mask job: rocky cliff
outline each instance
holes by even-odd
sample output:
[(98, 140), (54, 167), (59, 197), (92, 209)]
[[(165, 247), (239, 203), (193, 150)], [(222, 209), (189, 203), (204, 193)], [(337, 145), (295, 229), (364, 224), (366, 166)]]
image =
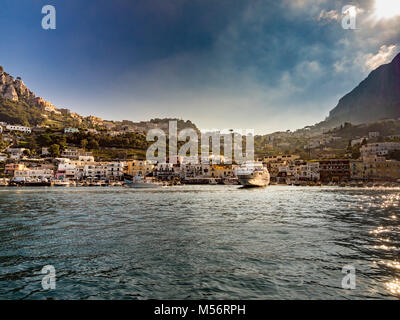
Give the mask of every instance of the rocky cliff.
[(29, 105), (41, 107), (46, 111), (58, 111), (54, 105), (40, 97), (36, 97), (34, 93), (30, 91), (19, 77), (15, 79), (10, 75), (3, 71), (3, 68), (0, 67), (0, 98), (7, 99), (16, 102), (23, 101), (29, 104)]
[(339, 100), (338, 104), (330, 113), (325, 123), (336, 125), (345, 122), (349, 122), (355, 124), (372, 122), (388, 118), (400, 118), (400, 54), (398, 54), (391, 63), (379, 67), (375, 70), (371, 72), (367, 78), (359, 84), (356, 88)]

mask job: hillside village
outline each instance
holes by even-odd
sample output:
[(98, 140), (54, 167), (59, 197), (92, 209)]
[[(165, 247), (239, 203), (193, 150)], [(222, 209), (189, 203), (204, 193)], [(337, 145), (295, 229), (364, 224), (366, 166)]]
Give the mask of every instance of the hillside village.
[[(173, 184), (179, 183), (190, 184), (204, 184), (213, 181), (223, 184), (231, 184), (236, 182), (237, 164), (224, 164), (224, 157), (220, 156), (220, 163), (213, 164), (211, 155), (208, 163), (188, 164), (181, 157), (174, 163), (168, 159), (164, 162), (156, 163), (145, 160), (145, 151), (148, 146), (145, 136), (146, 129), (117, 128), (112, 127), (108, 130), (98, 121), (97, 127), (87, 129), (72, 127), (66, 127), (61, 130), (41, 127), (29, 127), (9, 124), (4, 122), (0, 123), (1, 140), (0, 167), (1, 185), (30, 185), (45, 181), (50, 185), (62, 181), (68, 181), (76, 185), (121, 185), (124, 179), (124, 175), (150, 177)], [(400, 134), (391, 134), (394, 123), (400, 127), (400, 120), (387, 120), (380, 123), (354, 126), (347, 124), (324, 133), (308, 137), (287, 132), (270, 135), (267, 139), (270, 147), (264, 156), (257, 148), (258, 160), (265, 163), (270, 171), (271, 183), (297, 185), (387, 183), (396, 183), (400, 181)], [(378, 126), (391, 127), (390, 131), (367, 131)], [(349, 132), (365, 132), (365, 135), (356, 135), (349, 140)], [(292, 149), (299, 152), (288, 153)], [(260, 137), (255, 137), (258, 142)]]
[[(119, 185), (123, 183), (124, 175), (135, 176), (150, 176), (169, 183), (206, 183), (213, 182), (230, 184), (236, 182), (236, 172), (237, 164), (224, 164), (223, 155), (218, 164), (213, 164), (210, 157), (209, 163), (195, 165), (187, 164), (181, 159), (174, 163), (168, 159), (161, 163), (153, 163), (145, 160), (145, 153), (150, 144), (146, 139), (146, 133), (151, 129), (159, 128), (168, 134), (169, 120), (177, 120), (178, 130), (186, 128), (199, 129), (192, 122), (179, 119), (153, 119), (149, 121), (134, 122), (129, 120), (117, 121), (104, 120), (94, 116), (81, 116), (65, 108), (57, 108), (51, 103), (37, 96), (27, 88), (20, 77), (14, 78), (8, 74), (0, 67), (0, 177), (2, 185), (14, 184), (19, 185), (45, 181), (49, 184), (59, 181), (69, 181), (77, 185)], [(293, 131), (277, 132), (272, 134), (255, 136), (255, 152), (257, 159), (268, 166), (272, 183), (301, 185), (329, 184), (394, 183), (400, 182), (400, 119), (394, 118), (367, 123), (353, 124), (346, 122), (336, 127), (331, 127), (320, 124)]]

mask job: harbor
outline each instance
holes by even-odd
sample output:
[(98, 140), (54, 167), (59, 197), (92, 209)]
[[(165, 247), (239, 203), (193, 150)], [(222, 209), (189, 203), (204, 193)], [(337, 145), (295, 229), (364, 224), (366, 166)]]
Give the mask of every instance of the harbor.
[(0, 300), (47, 300), (46, 305), (30, 303), (27, 309), (10, 302), (12, 311), (33, 313), (35, 305), (43, 315), (53, 305), (59, 313), (70, 300), (96, 300), (102, 303), (85, 303), (93, 311), (115, 315), (121, 304), (114, 308), (103, 300), (131, 300), (125, 307), (147, 320), (257, 319), (263, 314), (270, 314), (275, 300), (278, 313), (304, 309), (308, 316), (312, 306), (304, 301), (331, 300), (400, 300), (400, 0), (330, 1), (326, 0), (240, 1), (195, 0), (105, 1), (3, 1), (0, 8), (1, 51), (0, 60)]
[[(226, 185), (183, 185), (178, 187), (139, 189), (108, 187), (77, 188), (33, 187), (0, 189), (0, 241), (3, 255), (8, 257), (0, 261), (3, 277), (0, 295), (1, 299), (326, 299), (397, 299), (399, 294), (391, 289), (396, 287), (397, 252), (400, 248), (398, 226), (400, 197), (398, 189), (382, 188), (343, 188), (336, 186), (311, 187), (272, 185), (266, 188), (244, 188)], [(41, 268), (48, 264), (53, 264), (57, 272), (57, 290), (49, 291), (40, 290)], [(343, 290), (341, 268), (349, 263), (357, 266), (357, 290)]]

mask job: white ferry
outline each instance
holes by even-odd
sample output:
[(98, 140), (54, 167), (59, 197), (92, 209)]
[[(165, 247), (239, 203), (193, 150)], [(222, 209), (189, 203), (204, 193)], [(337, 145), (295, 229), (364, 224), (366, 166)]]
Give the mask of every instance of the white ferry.
[(267, 168), (260, 162), (246, 162), (240, 166), (237, 170), (237, 175), (239, 183), (245, 187), (264, 187), (269, 185), (270, 181), (270, 175)]

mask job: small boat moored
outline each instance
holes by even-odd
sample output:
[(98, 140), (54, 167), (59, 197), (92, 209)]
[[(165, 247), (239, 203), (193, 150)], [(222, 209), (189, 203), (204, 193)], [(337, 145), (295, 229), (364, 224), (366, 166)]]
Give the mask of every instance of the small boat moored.
[(57, 180), (53, 182), (53, 186), (56, 187), (68, 187), (70, 186), (70, 182), (69, 181)]
[(139, 189), (155, 188), (162, 187), (163, 183), (157, 181), (153, 178), (147, 178), (139, 176), (135, 176), (132, 181), (126, 177), (124, 179), (125, 184), (129, 187), (132, 188), (141, 188)]

